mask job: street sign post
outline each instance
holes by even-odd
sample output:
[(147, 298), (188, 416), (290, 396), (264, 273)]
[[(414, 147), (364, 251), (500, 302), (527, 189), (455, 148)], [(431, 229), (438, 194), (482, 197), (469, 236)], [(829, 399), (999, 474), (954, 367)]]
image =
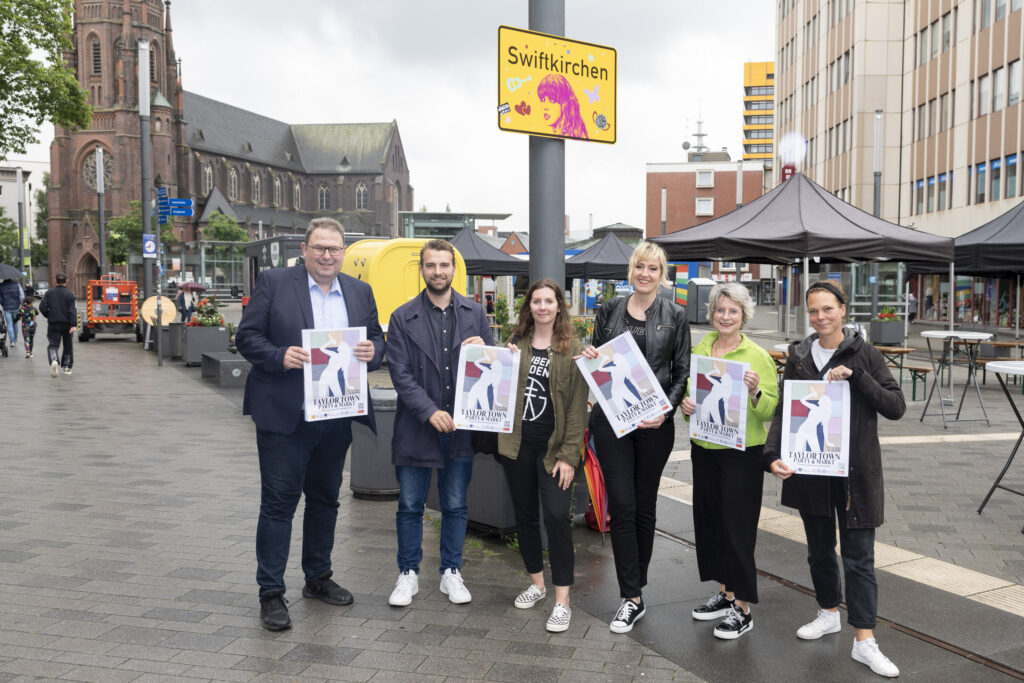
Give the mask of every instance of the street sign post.
[(501, 25), (498, 30), (499, 57), (498, 62), (498, 127), (502, 130), (546, 137), (614, 143), (616, 139), (617, 114), (616, 105), (616, 73), (617, 53), (614, 48)]

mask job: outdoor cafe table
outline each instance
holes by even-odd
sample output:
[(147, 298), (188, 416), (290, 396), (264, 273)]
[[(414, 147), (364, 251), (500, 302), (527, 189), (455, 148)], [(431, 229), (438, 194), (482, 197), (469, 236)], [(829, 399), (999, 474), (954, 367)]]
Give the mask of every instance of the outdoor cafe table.
[[(981, 342), (990, 340), (993, 334), (969, 331), (926, 330), (921, 332), (921, 336), (926, 340), (929, 353), (929, 359), (936, 379), (932, 384), (921, 417), (922, 422), (927, 413), (932, 397), (941, 383), (939, 369), (945, 365), (949, 365), (949, 399), (943, 397), (940, 389), (938, 401), (944, 428), (948, 428), (945, 407), (947, 399), (951, 405), (955, 400), (954, 382), (952, 368), (953, 355), (957, 341), (963, 342), (967, 359), (968, 376), (960, 400), (955, 419), (959, 421), (984, 421), (990, 425), (985, 408), (977, 378), (976, 363)], [(960, 417), (968, 389), (973, 382), (984, 418), (962, 419)], [(931, 343), (931, 339), (940, 339), (947, 343), (943, 343), (941, 357), (937, 360), (936, 355)]]
[(999, 488), (1024, 497), (1024, 492), (1002, 485), (1001, 481), (1011, 465), (1024, 438), (1024, 421), (1006, 385), (1003, 375), (1012, 376), (1024, 376), (1024, 361), (998, 361), (988, 363), (987, 369), (995, 374), (1017, 419), (1022, 431), (1013, 448), (1006, 463), (982, 502), (978, 510), (979, 515), (996, 489)]
[(904, 359), (913, 349), (904, 347), (881, 345), (875, 345), (875, 348), (879, 350), (883, 355), (888, 363), (899, 369), (899, 382), (902, 387), (902, 376), (904, 364)]

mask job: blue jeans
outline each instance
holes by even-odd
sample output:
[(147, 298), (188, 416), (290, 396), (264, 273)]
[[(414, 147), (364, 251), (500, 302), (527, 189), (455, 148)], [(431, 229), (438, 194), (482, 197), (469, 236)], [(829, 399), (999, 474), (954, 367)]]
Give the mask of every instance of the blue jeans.
[(13, 318), (17, 311), (10, 311), (4, 310), (4, 316), (6, 324), (9, 343), (13, 347), (17, 341), (17, 328), (14, 322)]
[(340, 488), (345, 457), (352, 439), (351, 419), (337, 419), (311, 423), (301, 420), (293, 434), (283, 435), (256, 429), (261, 479), (261, 503), (256, 535), (257, 577), (261, 597), (272, 592), (285, 592), (284, 574), (288, 558), (293, 518), (301, 495), (305, 495), (302, 548), (302, 568), (306, 580), (310, 581), (330, 575)]
[[(472, 474), (473, 457), (448, 458), (446, 454), (445, 467), (437, 469), (439, 498), (442, 512), (440, 547), (440, 573), (450, 568), (462, 569), (462, 552), (468, 519), (466, 491)], [(422, 558), (423, 514), (433, 470), (428, 467), (396, 466), (396, 475), (400, 488), (400, 493), (396, 521), (398, 545), (397, 562), (400, 571), (412, 570), (419, 573)], [(447, 443), (442, 451), (447, 452)]]

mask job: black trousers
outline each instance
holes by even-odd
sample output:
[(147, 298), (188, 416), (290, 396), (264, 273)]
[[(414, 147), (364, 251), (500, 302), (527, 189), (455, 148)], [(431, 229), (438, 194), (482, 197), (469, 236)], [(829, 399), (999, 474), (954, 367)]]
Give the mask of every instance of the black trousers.
[(875, 528), (848, 528), (845, 505), (845, 480), (835, 477), (830, 480), (830, 498), (834, 506), (829, 517), (810, 515), (801, 512), (807, 541), (809, 567), (818, 605), (825, 610), (837, 607), (842, 600), (843, 592), (838, 560), (835, 553), (837, 527), (839, 539), (849, 624), (855, 628), (874, 629), (877, 624), (878, 587), (874, 565)]
[[(49, 362), (58, 361), (61, 367), (69, 369), (73, 366), (73, 349), (72, 345), (73, 335), (70, 331), (71, 325), (66, 323), (52, 322), (47, 324), (48, 354), (48, 358)], [(59, 355), (61, 344), (63, 344), (63, 353)]]
[(621, 598), (641, 597), (643, 588), (647, 583), (647, 573), (653, 550), (658, 490), (662, 473), (671, 451), (675, 439), (673, 419), (668, 419), (657, 429), (638, 429), (618, 439), (602, 412), (594, 416), (593, 425), (596, 454), (602, 469), (606, 486), (611, 524), (610, 533)]
[(559, 487), (555, 478), (546, 472), (543, 461), (548, 452), (546, 442), (528, 442), (523, 440), (516, 459), (501, 457), (513, 501), (519, 547), (528, 574), (543, 572), (543, 545), (540, 531), (539, 508), (543, 505), (544, 523), (548, 538), (548, 548), (553, 584), (557, 586), (571, 586), (574, 582), (574, 550), (569, 519), (572, 487), (564, 490)]
[(691, 441), (691, 456), (693, 476), (693, 514), (699, 575), (702, 581), (716, 581), (735, 594), (737, 599), (751, 603), (758, 603), (756, 567), (754, 555), (763, 489), (764, 473), (761, 464), (763, 445), (748, 447), (746, 451), (731, 449), (707, 449)]

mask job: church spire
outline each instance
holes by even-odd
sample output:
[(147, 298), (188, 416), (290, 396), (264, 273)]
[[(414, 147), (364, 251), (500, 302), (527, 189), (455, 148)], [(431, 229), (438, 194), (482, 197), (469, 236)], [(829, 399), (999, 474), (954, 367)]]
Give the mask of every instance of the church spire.
[(164, 0), (165, 8), (164, 27), (166, 47), (166, 53), (167, 63), (171, 64), (175, 62), (175, 58), (172, 39), (172, 32), (170, 8), (171, 4), (171, 0)]

